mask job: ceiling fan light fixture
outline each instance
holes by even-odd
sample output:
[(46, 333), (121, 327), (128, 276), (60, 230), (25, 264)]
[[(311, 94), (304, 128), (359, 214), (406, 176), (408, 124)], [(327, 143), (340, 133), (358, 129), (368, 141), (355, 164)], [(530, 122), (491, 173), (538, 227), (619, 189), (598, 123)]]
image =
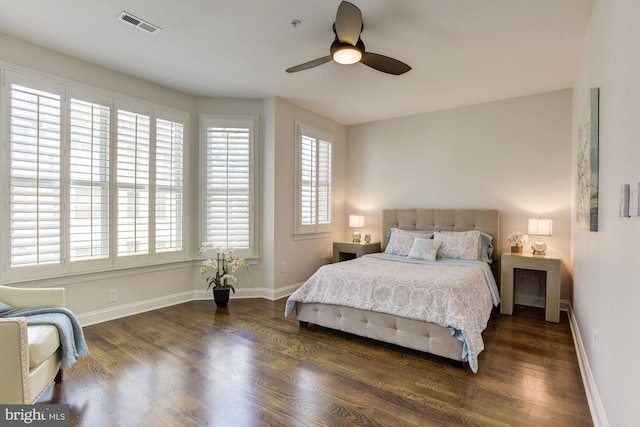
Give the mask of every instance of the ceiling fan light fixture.
[(335, 38), (330, 47), (330, 54), (286, 69), (287, 74), (309, 69), (332, 61), (341, 64), (354, 64), (359, 62), (374, 69), (388, 74), (399, 75), (411, 70), (410, 66), (394, 58), (366, 51), (360, 35), (364, 27), (360, 8), (347, 1), (342, 1), (339, 6), (333, 28)]
[(356, 63), (360, 61), (362, 57), (362, 51), (354, 46), (345, 46), (337, 49), (332, 52), (332, 56), (334, 61), (340, 64), (348, 65)]

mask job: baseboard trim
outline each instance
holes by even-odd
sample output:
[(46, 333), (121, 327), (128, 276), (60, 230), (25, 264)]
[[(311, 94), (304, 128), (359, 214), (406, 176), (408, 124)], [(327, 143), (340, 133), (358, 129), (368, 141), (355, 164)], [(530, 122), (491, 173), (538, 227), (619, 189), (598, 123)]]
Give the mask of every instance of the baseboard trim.
[(595, 427), (610, 427), (606, 415), (588, 360), (577, 321), (571, 304), (568, 302), (568, 314), (570, 326), (572, 333), (578, 361), (585, 391), (593, 422)]
[(176, 294), (155, 298), (133, 303), (121, 305), (112, 308), (102, 309), (77, 315), (78, 319), (83, 327), (133, 315), (190, 301), (194, 299), (193, 291), (187, 291)]
[[(188, 291), (175, 294), (117, 306), (85, 313), (76, 315), (83, 327), (121, 318), (170, 306), (196, 300), (212, 300), (212, 290), (201, 289), (200, 290)], [(304, 282), (300, 282), (274, 291), (262, 288), (246, 288), (238, 289), (235, 294), (231, 294), (231, 299), (260, 298), (268, 299), (273, 301), (287, 296), (293, 293)]]
[(271, 292), (271, 298), (267, 298), (273, 300), (277, 300), (286, 297), (290, 295), (298, 289), (305, 282), (300, 282), (288, 286), (283, 288), (280, 288), (274, 292)]
[[(274, 301), (286, 297), (290, 295), (301, 286), (305, 282), (300, 282), (275, 290), (260, 288), (240, 288), (236, 290), (236, 293), (231, 295), (230, 299), (257, 298), (262, 298)], [(194, 296), (193, 300), (201, 300), (212, 299), (212, 295), (211, 290), (198, 290), (193, 292)]]
[[(262, 298), (262, 292), (260, 289), (256, 290), (250, 290), (245, 289), (241, 290), (237, 290), (235, 294), (233, 293), (230, 294), (230, 300), (237, 299)], [(198, 290), (193, 292), (193, 300), (213, 300), (212, 290)]]
[[(290, 295), (305, 282), (299, 282), (276, 290), (261, 288), (244, 288), (236, 290), (236, 294), (231, 296), (231, 298), (236, 298), (240, 299), (245, 298), (262, 298), (274, 301)], [(196, 291), (201, 297), (197, 299), (211, 299), (211, 291), (207, 291), (206, 296), (202, 296), (201, 291)]]

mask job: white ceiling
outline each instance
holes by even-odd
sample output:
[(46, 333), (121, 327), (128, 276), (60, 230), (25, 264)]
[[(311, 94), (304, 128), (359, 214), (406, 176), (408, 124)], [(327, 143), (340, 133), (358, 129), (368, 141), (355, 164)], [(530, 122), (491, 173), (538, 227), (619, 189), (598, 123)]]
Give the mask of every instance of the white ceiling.
[[(409, 64), (414, 69), (401, 76), (386, 75), (361, 64), (347, 66), (331, 63), (290, 75), (284, 71), (288, 67), (327, 55), (333, 38), (332, 27), (340, 0), (2, 0), (0, 6), (0, 31), (53, 50), (194, 95), (216, 97), (261, 98), (278, 96), (346, 125), (567, 88), (573, 85), (592, 1), (586, 0), (351, 0), (362, 10), (364, 29), (361, 35), (368, 51), (390, 56)], [(150, 35), (115, 19), (124, 10), (163, 29), (155, 35)], [(294, 18), (302, 22), (296, 27), (290, 24)]]

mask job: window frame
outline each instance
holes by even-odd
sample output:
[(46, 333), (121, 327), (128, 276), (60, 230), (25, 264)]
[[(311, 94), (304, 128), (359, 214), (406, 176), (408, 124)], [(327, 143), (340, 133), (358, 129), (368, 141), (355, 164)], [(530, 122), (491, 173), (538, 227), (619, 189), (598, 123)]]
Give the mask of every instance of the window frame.
[[(325, 131), (304, 123), (296, 121), (295, 124), (295, 205), (294, 236), (298, 238), (307, 238), (322, 237), (332, 232), (333, 228), (332, 194), (333, 192), (333, 151), (334, 137), (332, 133)], [(303, 201), (302, 192), (303, 181), (302, 176), (303, 165), (302, 158), (302, 145), (304, 136), (328, 143), (331, 148), (331, 153), (329, 161), (330, 175), (330, 193), (327, 208), (331, 217), (330, 222), (325, 224), (313, 223), (315, 224), (302, 224), (302, 205)], [(316, 159), (316, 171), (318, 168), (318, 163), (319, 159)], [(316, 205), (318, 202), (318, 195), (316, 194)]]
[(234, 115), (200, 114), (199, 122), (200, 134), (199, 142), (200, 148), (200, 206), (199, 211), (200, 219), (199, 244), (206, 242), (208, 237), (207, 222), (208, 218), (207, 205), (207, 177), (208, 173), (207, 158), (207, 127), (214, 127), (231, 128), (235, 127), (244, 128), (249, 128), (250, 137), (249, 150), (249, 238), (248, 249), (234, 249), (235, 256), (249, 260), (259, 258), (258, 231), (258, 191), (256, 187), (258, 146), (259, 136), (258, 128), (259, 122), (258, 116), (252, 115)]
[[(113, 152), (112, 141), (114, 126), (113, 106), (114, 104), (113, 98), (106, 96), (71, 87), (67, 87), (65, 99), (67, 103), (65, 110), (69, 115), (71, 99), (77, 99), (86, 102), (108, 106), (110, 110), (109, 137), (109, 162), (108, 166), (109, 172), (108, 190), (109, 194), (108, 208), (109, 214), (109, 234), (108, 238), (109, 256), (101, 259), (82, 260), (70, 261), (70, 225), (71, 221), (70, 194), (66, 194), (71, 187), (71, 176), (70, 165), (66, 175), (64, 177), (64, 182), (63, 186), (65, 191), (64, 202), (67, 207), (64, 211), (65, 227), (64, 239), (66, 247), (64, 258), (66, 266), (65, 272), (72, 273), (98, 270), (112, 268), (111, 258), (113, 254), (112, 238), (113, 228), (113, 222), (111, 216), (112, 209), (111, 202), (113, 194)], [(63, 157), (65, 162), (69, 162), (71, 149), (70, 145), (71, 129), (70, 115), (64, 124), (67, 154)]]
[[(2, 153), (3, 158), (2, 177), (2, 216), (0, 245), (2, 245), (1, 256), (3, 278), (27, 279), (33, 277), (41, 277), (60, 274), (61, 270), (62, 259), (56, 263), (11, 267), (11, 205), (10, 201), (11, 189), (11, 97), (12, 83), (40, 91), (44, 91), (59, 96), (60, 102), (60, 169), (64, 168), (65, 161), (63, 154), (64, 126), (66, 114), (66, 109), (63, 103), (65, 97), (64, 86), (55, 82), (42, 80), (29, 75), (4, 69), (2, 75), (2, 138), (4, 142)], [(66, 184), (61, 173), (59, 180), (60, 184), (60, 207), (62, 208), (66, 190)], [(65, 250), (64, 245), (64, 235), (60, 235), (60, 258), (64, 257)], [(59, 219), (61, 228), (65, 227), (66, 221), (61, 211)]]
[[(154, 123), (156, 139), (154, 161), (155, 162), (153, 183), (154, 187), (154, 201), (153, 205), (154, 221), (153, 249), (155, 256), (161, 259), (167, 258), (169, 260), (173, 258), (176, 252), (184, 252), (188, 251), (188, 239), (185, 219), (188, 213), (186, 202), (188, 197), (188, 185), (189, 181), (187, 172), (188, 168), (188, 158), (189, 148), (188, 134), (189, 122), (177, 114), (159, 110), (156, 110)], [(181, 203), (181, 210), (180, 214), (182, 219), (180, 232), (181, 238), (181, 249), (178, 251), (164, 251), (158, 252), (157, 244), (158, 230), (157, 231), (158, 217), (157, 209), (158, 203), (158, 181), (157, 174), (158, 170), (157, 163), (158, 158), (157, 149), (157, 137), (158, 133), (157, 126), (158, 120), (174, 123), (182, 124), (182, 145), (181, 149), (182, 161)]]
[[(114, 186), (111, 200), (113, 204), (112, 214), (113, 228), (112, 244), (114, 265), (119, 266), (128, 266), (152, 263), (152, 244), (154, 233), (151, 219), (154, 218), (152, 206), (154, 199), (151, 195), (153, 194), (154, 164), (153, 136), (155, 131), (152, 109), (146, 106), (133, 104), (129, 102), (116, 101), (114, 107), (114, 140), (112, 169), (113, 173), (112, 181)], [(139, 188), (144, 186), (140, 184), (122, 184), (118, 179), (118, 169), (121, 163), (118, 157), (119, 152), (118, 124), (120, 111), (148, 118), (149, 123), (148, 135), (149, 153), (147, 181), (146, 189), (147, 197), (146, 207), (147, 211), (147, 231), (146, 252), (121, 255), (118, 252), (119, 235), (121, 231), (120, 217), (119, 212), (120, 207), (119, 202), (122, 190), (129, 187), (137, 196)], [(136, 154), (138, 153), (136, 144)]]
[[(40, 73), (0, 64), (0, 121), (2, 125), (1, 137), (4, 142), (0, 155), (0, 190), (2, 194), (0, 214), (0, 255), (1, 283), (40, 279), (44, 277), (63, 277), (71, 274), (86, 273), (97, 273), (119, 268), (151, 266), (187, 260), (192, 253), (187, 225), (189, 212), (187, 204), (189, 189), (189, 136), (191, 123), (189, 113), (89, 87)], [(11, 101), (11, 91), (13, 83), (39, 91), (49, 92), (60, 97), (60, 140), (61, 150), (60, 173), (60, 255), (60, 260), (52, 264), (11, 266), (11, 209), (9, 197), (11, 185), (11, 149), (10, 145)], [(72, 169), (71, 158), (71, 99), (109, 107), (109, 181), (108, 185), (109, 191), (109, 254), (108, 258), (88, 259), (71, 261), (71, 188)], [(148, 111), (150, 119), (150, 134), (151, 144), (150, 153), (149, 202), (149, 254), (141, 256), (118, 257), (116, 251), (117, 186), (116, 179), (117, 130), (117, 116), (118, 106), (133, 106), (134, 111)], [(155, 166), (156, 124), (158, 119), (180, 123), (182, 127), (182, 179), (181, 222), (182, 248), (176, 251), (155, 252), (156, 220)]]

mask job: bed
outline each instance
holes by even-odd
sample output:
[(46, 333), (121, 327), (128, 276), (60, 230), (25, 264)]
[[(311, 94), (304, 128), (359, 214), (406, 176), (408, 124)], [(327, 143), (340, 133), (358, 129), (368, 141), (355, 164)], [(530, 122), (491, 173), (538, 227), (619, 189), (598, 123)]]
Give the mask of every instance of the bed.
[[(499, 269), (499, 211), (491, 209), (384, 209), (383, 214), (383, 253), (366, 255), (357, 259), (323, 266), (287, 299), (285, 317), (294, 312), (301, 325), (314, 324), (468, 363), (473, 373), (478, 371), (478, 354), (484, 349), (481, 333), (485, 329), (493, 308), (499, 304), (499, 294), (495, 278)], [(470, 247), (477, 244), (478, 259), (473, 259)]]

